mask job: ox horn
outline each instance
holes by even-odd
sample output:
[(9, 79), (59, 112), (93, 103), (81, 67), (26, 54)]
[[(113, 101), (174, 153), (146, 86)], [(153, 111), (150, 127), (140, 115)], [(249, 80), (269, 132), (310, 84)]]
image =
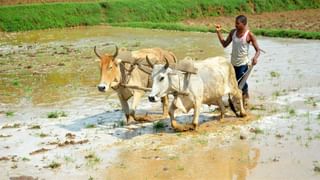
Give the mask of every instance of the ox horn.
[(154, 64), (152, 64), (147, 55), (146, 58), (147, 62), (152, 69), (154, 66)]
[(94, 46), (94, 51), (97, 57), (101, 59), (101, 56), (97, 53), (96, 48), (96, 46)]
[(164, 67), (166, 70), (169, 66), (169, 62), (167, 58), (165, 56), (164, 58), (166, 62), (165, 66)]
[(116, 49), (116, 51), (113, 56), (113, 60), (114, 59), (117, 57), (118, 53), (119, 50), (117, 45), (115, 45)]

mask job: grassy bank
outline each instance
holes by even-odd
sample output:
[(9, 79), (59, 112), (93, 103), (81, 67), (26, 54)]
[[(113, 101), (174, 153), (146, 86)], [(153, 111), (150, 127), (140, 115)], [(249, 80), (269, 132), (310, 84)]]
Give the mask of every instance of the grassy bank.
[[(139, 28), (160, 29), (170, 30), (185, 31), (207, 32), (215, 32), (215, 30), (211, 28), (209, 28), (205, 26), (188, 26), (183, 24), (177, 23), (164, 23), (142, 22), (130, 22), (128, 23), (111, 23), (112, 26), (127, 27)], [(320, 39), (320, 32), (307, 32), (295, 30), (291, 30), (271, 29), (254, 29), (256, 30), (252, 30), (254, 34), (259, 35), (271, 37), (287, 37), (294, 38), (313, 39)], [(227, 33), (229, 32), (225, 32), (223, 33)]]
[(319, 0), (281, 0), (283, 1), (275, 0), (251, 0), (251, 4), (246, 1), (248, 0), (230, 0), (226, 1), (216, 0), (144, 0), (109, 0), (106, 6), (108, 9), (107, 13), (108, 22), (112, 23), (119, 22), (136, 22), (140, 21), (159, 22), (174, 22), (185, 19), (211, 16), (228, 15), (234, 15), (241, 12), (253, 13), (292, 10), (311, 8), (319, 8), (320, 4)]
[[(226, 15), (234, 15), (245, 12), (248, 13), (254, 13), (292, 10), (310, 8), (320, 8), (320, 0), (284, 0), (280, 1), (276, 0), (230, 0), (226, 1), (216, 0), (126, 0), (109, 0), (102, 2), (80, 3), (62, 3), (40, 4), (35, 4), (8, 6), (0, 6), (0, 26), (1, 30), (10, 32), (15, 31), (22, 31), (38, 29), (58, 28), (85, 25), (95, 25), (101, 23), (110, 23), (115, 26), (138, 27), (146, 28), (163, 29), (186, 31), (195, 31), (206, 32), (211, 31), (206, 27), (197, 26), (197, 27), (183, 25), (176, 22), (186, 19), (202, 17)], [(262, 29), (254, 31), (258, 34), (267, 36), (288, 37), (293, 37), (315, 39), (320, 39), (317, 32), (308, 32), (280, 30), (268, 30)]]
[(101, 23), (101, 12), (100, 14), (101, 6), (97, 3), (55, 3), (53, 4), (40, 4), (32, 5), (10, 6), (6, 6), (0, 7), (0, 26), (2, 30), (10, 32), (15, 31), (22, 31), (40, 29), (56, 28), (69, 27), (83, 25), (95, 25)]

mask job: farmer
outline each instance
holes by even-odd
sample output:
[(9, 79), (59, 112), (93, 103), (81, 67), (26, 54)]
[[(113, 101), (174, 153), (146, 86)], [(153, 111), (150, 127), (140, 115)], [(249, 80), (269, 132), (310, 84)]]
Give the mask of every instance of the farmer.
[[(253, 33), (249, 31), (247, 24), (247, 17), (243, 15), (238, 15), (235, 20), (235, 29), (231, 30), (226, 40), (225, 41), (221, 33), (222, 27), (220, 24), (216, 24), (216, 31), (221, 44), (225, 48), (232, 42), (231, 62), (234, 67), (236, 73), (236, 77), (239, 84), (239, 79), (247, 72), (249, 63), (249, 59), (248, 55), (249, 45), (251, 42), (256, 52), (251, 62), (253, 66), (257, 64), (257, 61), (260, 54), (260, 50), (256, 38)], [(248, 89), (248, 85), (246, 82), (242, 90), (243, 94), (244, 104), (247, 104), (249, 97)]]

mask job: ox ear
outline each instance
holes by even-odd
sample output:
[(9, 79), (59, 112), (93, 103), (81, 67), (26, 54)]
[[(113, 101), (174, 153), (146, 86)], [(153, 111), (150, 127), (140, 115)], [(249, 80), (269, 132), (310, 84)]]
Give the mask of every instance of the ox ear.
[(113, 55), (113, 59), (114, 61), (116, 57), (117, 57), (119, 49), (117, 45), (115, 46), (116, 48), (116, 50), (114, 54)]

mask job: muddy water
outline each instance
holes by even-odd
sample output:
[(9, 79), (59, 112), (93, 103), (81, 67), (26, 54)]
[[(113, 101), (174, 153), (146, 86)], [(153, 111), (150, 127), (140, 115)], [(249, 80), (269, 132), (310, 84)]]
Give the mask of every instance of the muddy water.
[[(113, 92), (99, 93), (95, 87), (98, 82), (99, 70), (93, 50), (94, 45), (102, 52), (113, 52), (114, 48), (107, 43), (117, 43), (119, 47), (124, 47), (131, 50), (150, 47), (161, 47), (175, 52), (179, 59), (187, 55), (197, 59), (219, 55), (230, 57), (231, 48), (221, 49), (215, 34), (120, 28), (101, 26), (91, 27), (38, 31), (19, 33), (1, 34), (0, 39), (0, 133), (0, 157), (15, 157), (10, 161), (0, 160), (0, 169), (4, 169), (5, 174), (0, 174), (0, 179), (23, 175), (52, 179), (53, 175), (75, 179), (125, 179), (285, 179), (318, 179), (319, 175), (314, 169), (320, 165), (319, 147), (320, 127), (319, 119), (320, 93), (320, 62), (317, 57), (320, 50), (320, 41), (301, 40), (258, 37), (260, 47), (268, 53), (262, 55), (249, 80), (251, 96), (251, 119), (234, 119), (232, 114), (228, 115), (225, 122), (217, 122), (218, 114), (213, 114), (214, 107), (203, 106), (200, 120), (201, 124), (199, 132), (181, 133), (174, 133), (170, 128), (168, 120), (164, 120), (166, 128), (159, 130), (155, 130), (152, 123), (146, 123), (121, 127), (119, 123), (123, 118), (116, 96)], [(138, 113), (155, 112), (159, 113), (160, 104), (150, 104), (145, 97), (138, 108)], [(79, 144), (60, 147), (56, 143), (65, 143), (68, 132), (75, 135), (74, 143), (88, 140), (88, 144)], [(47, 112), (64, 111), (68, 116), (55, 119), (47, 119)], [(93, 152), (97, 155), (99, 160), (95, 165), (88, 164), (88, 154)], [(61, 164), (61, 168), (55, 169), (46, 168), (53, 161)], [(178, 120), (182, 122), (191, 121), (191, 115), (180, 116)], [(42, 148), (48, 148), (47, 152), (31, 155), (29, 153)], [(20, 124), (15, 128), (3, 128), (14, 123)], [(40, 129), (31, 129), (36, 125), (40, 125)], [(85, 128), (93, 124), (95, 128)]]
[[(36, 31), (20, 33), (6, 34), (2, 35), (0, 40), (1, 44), (0, 49), (0, 74), (1, 78), (0, 87), (0, 95), (1, 103), (10, 104), (18, 104), (22, 101), (27, 101), (35, 105), (39, 104), (52, 103), (80, 96), (100, 95), (95, 89), (99, 76), (98, 64), (94, 61), (96, 58), (93, 52), (93, 47), (97, 45), (101, 52), (114, 52), (114, 47), (106, 46), (106, 43), (115, 43), (119, 46), (133, 50), (141, 48), (156, 47), (160, 47), (174, 51), (180, 58), (188, 55), (198, 58), (202, 58), (215, 55), (223, 54), (222, 48), (218, 48), (218, 44), (210, 34), (171, 32), (161, 31), (153, 31), (134, 29), (130, 29), (112, 28), (104, 26), (98, 26), (94, 27), (89, 27), (72, 29), (56, 30)], [(208, 37), (212, 39), (207, 41)]]

